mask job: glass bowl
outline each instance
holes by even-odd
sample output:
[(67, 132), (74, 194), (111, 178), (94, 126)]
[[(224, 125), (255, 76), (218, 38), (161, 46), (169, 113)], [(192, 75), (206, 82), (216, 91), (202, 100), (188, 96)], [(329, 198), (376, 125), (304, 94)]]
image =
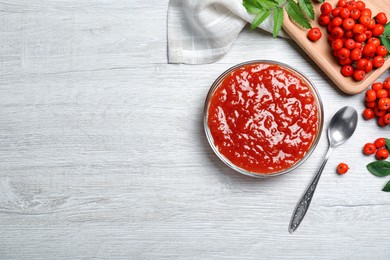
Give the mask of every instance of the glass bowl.
[[(217, 78), (212, 85), (209, 91), (205, 102), (203, 120), (206, 136), (209, 143), (215, 153), (227, 166), (240, 173), (245, 175), (259, 178), (283, 175), (294, 170), (304, 163), (314, 150), (320, 139), (323, 128), (323, 106), (322, 101), (318, 92), (314, 85), (309, 80), (305, 75), (288, 65), (276, 61), (266, 60), (255, 60), (238, 64), (228, 69)], [(265, 173), (251, 172), (236, 165), (223, 155), (214, 144), (214, 140), (208, 125), (208, 112), (211, 99), (214, 93), (228, 75), (234, 71), (244, 66), (251, 65), (276, 65), (286, 70), (303, 81), (310, 89), (314, 97), (317, 108), (318, 128), (315, 136), (309, 149), (303, 157), (289, 168), (273, 173)]]

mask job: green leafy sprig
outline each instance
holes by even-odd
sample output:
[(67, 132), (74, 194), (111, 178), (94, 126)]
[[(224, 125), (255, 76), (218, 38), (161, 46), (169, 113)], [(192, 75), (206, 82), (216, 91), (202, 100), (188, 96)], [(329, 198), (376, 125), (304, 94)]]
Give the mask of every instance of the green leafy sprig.
[(385, 25), (385, 30), (383, 34), (379, 37), (381, 42), (381, 44), (385, 46), (390, 53), (390, 22)]
[[(369, 172), (378, 177), (384, 177), (390, 175), (390, 162), (388, 161), (374, 161), (376, 162), (372, 162), (367, 165), (367, 170), (368, 168)], [(390, 192), (390, 180), (381, 191)], [(386, 138), (385, 139), (386, 143), (386, 147), (389, 151), (390, 149), (390, 139)]]
[(251, 30), (254, 30), (256, 28), (266, 19), (272, 14), (273, 16), (273, 37), (276, 38), (280, 31), (282, 26), (284, 15), (283, 7), (285, 8), (288, 15), (291, 19), (303, 28), (310, 29), (311, 27), (309, 20), (314, 20), (314, 11), (313, 6), (310, 0), (297, 0), (297, 3), (293, 0), (243, 0), (243, 5), (250, 14), (254, 14), (255, 16), (251, 24)]

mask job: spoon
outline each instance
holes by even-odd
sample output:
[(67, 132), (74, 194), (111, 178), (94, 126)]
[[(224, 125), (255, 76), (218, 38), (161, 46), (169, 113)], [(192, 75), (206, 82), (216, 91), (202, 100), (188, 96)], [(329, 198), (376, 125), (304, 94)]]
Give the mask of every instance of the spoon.
[(324, 160), (322, 164), (317, 173), (308, 187), (297, 205), (293, 214), (291, 220), (289, 228), (289, 232), (292, 233), (296, 230), (302, 221), (309, 207), (316, 188), (320, 178), (323, 170), (326, 164), (333, 149), (342, 144), (350, 138), (353, 134), (356, 128), (357, 124), (358, 118), (356, 110), (352, 107), (347, 106), (340, 109), (333, 117), (329, 125), (328, 132), (329, 147)]

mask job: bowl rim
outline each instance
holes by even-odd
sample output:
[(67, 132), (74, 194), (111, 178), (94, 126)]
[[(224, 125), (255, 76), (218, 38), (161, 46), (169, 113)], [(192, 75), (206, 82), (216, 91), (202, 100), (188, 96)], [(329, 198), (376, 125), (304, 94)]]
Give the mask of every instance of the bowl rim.
[[(214, 81), (209, 90), (205, 101), (203, 115), (203, 123), (206, 136), (209, 144), (216, 155), (228, 166), (235, 171), (247, 176), (259, 178), (265, 178), (283, 175), (293, 171), (303, 164), (311, 155), (317, 146), (321, 137), (323, 130), (324, 119), (323, 104), (321, 97), (315, 85), (309, 80), (305, 74), (289, 65), (281, 62), (270, 60), (252, 60), (237, 64), (227, 69)], [(289, 168), (281, 171), (269, 174), (251, 172), (239, 167), (233, 163), (223, 155), (222, 155), (214, 144), (214, 141), (210, 130), (208, 126), (208, 108), (213, 94), (227, 75), (239, 68), (247, 65), (251, 65), (253, 64), (268, 64), (280, 66), (292, 72), (302, 79), (309, 87), (314, 95), (318, 110), (318, 118), (319, 123), (318, 127), (317, 134), (310, 148), (302, 159)]]

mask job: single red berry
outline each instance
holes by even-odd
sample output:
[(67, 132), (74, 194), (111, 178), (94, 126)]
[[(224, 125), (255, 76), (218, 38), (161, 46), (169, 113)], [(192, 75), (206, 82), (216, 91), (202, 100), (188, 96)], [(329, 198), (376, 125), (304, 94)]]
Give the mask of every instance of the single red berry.
[(376, 54), (379, 56), (385, 57), (387, 55), (388, 51), (386, 47), (384, 46), (377, 46), (376, 50)]
[(378, 109), (381, 110), (385, 111), (390, 108), (390, 98), (380, 98), (378, 102)]
[(365, 120), (369, 120), (374, 118), (375, 116), (373, 109), (369, 108), (366, 108), (363, 112), (363, 117)]
[(380, 36), (384, 31), (385, 30), (383, 25), (381, 24), (376, 24), (372, 31), (372, 34), (375, 36)]
[(347, 173), (348, 169), (349, 169), (348, 165), (344, 163), (340, 163), (337, 167), (337, 173), (341, 175)]
[(350, 50), (354, 49), (355, 47), (355, 41), (352, 39), (347, 39), (344, 43), (345, 48), (349, 49)]
[(384, 121), (386, 125), (390, 125), (390, 113), (386, 113), (384, 117)]
[(375, 18), (378, 24), (385, 25), (386, 25), (387, 21), (387, 17), (385, 13), (381, 12), (377, 14)]
[(375, 37), (372, 37), (367, 40), (367, 44), (371, 44), (377, 47), (380, 46), (380, 41), (379, 39)]
[(376, 139), (374, 143), (376, 147), (377, 148), (381, 148), (385, 146), (386, 145), (386, 141), (385, 138), (380, 138)]
[(377, 108), (374, 108), (374, 114), (379, 118), (383, 117), (386, 113), (386, 110), (379, 109), (379, 107), (375, 107)]
[[(342, 24), (343, 28), (348, 31), (351, 30), (352, 30), (352, 29), (355, 24), (355, 20), (352, 19), (352, 18), (348, 18), (344, 20)], [(346, 37), (349, 38), (353, 38), (351, 37)]]
[(333, 9), (331, 4), (327, 2), (326, 2), (322, 4), (320, 8), (322, 14), (325, 15), (329, 15), (332, 11)]
[(335, 50), (339, 50), (343, 47), (343, 43), (341, 39), (335, 39), (332, 43), (332, 49)]
[(387, 159), (389, 155), (389, 151), (388, 150), (384, 148), (381, 148), (377, 150), (375, 156), (378, 160), (383, 160)]
[(311, 41), (315, 42), (320, 39), (322, 35), (321, 30), (317, 27), (313, 27), (315, 28), (310, 29), (307, 36)]
[(383, 88), (388, 89), (390, 89), (390, 77), (388, 78), (386, 78), (383, 83)]
[(365, 8), (365, 3), (362, 1), (357, 1), (356, 4), (356, 8), (361, 11), (363, 11)]
[(344, 34), (344, 30), (340, 27), (338, 27), (338, 26), (334, 28), (331, 33), (334, 38), (336, 39), (340, 39), (342, 38)]
[(341, 68), (341, 72), (343, 76), (348, 77), (352, 76), (354, 72), (354, 70), (352, 66), (350, 65), (345, 65)]
[(337, 51), (337, 57), (342, 60), (347, 59), (345, 58), (349, 58), (350, 54), (350, 50), (349, 50), (346, 48), (341, 48), (341, 49)]
[(355, 19), (353, 20), (358, 20), (360, 18), (361, 14), (360, 10), (356, 9), (352, 9), (354, 10), (351, 10), (350, 14), (350, 18)]
[(358, 34), (364, 33), (365, 31), (365, 27), (363, 25), (359, 24), (355, 24), (352, 29), (353, 33)]
[[(350, 56), (351, 60), (356, 61), (360, 60), (362, 57), (362, 53), (360, 48), (355, 48), (351, 51), (351, 52)], [(355, 42), (355, 47), (356, 47), (356, 43)]]
[(363, 149), (363, 153), (366, 155), (371, 155), (375, 153), (377, 149), (375, 145), (372, 143), (366, 143)]
[(342, 8), (340, 11), (339, 16), (344, 19), (349, 18), (350, 14), (350, 10), (347, 8)]
[(339, 0), (337, 4), (337, 7), (345, 7), (347, 3), (347, 0)]
[(378, 56), (374, 57), (374, 58), (372, 62), (374, 67), (377, 68), (378, 68), (382, 67), (385, 61), (383, 57), (381, 56)]
[(370, 9), (366, 8), (365, 7), (362, 11), (361, 9), (361, 16), (367, 16), (372, 17), (372, 13)]
[(364, 27), (368, 27), (369, 23), (370, 23), (371, 17), (367, 16), (363, 15), (365, 16), (361, 15), (363, 16), (360, 16), (359, 21), (359, 23), (363, 25)]
[(383, 89), (383, 83), (379, 82), (374, 82), (376, 83), (373, 83), (371, 88), (376, 91), (381, 90), (379, 89)]
[(366, 72), (362, 70), (355, 70), (353, 76), (353, 77), (356, 81), (360, 81), (364, 79), (366, 75)]
[(329, 15), (325, 15), (324, 14), (320, 15), (320, 16), (318, 20), (319, 24), (323, 26), (327, 26), (331, 21), (331, 19)]
[(388, 91), (385, 89), (380, 89), (376, 91), (376, 95), (378, 99), (383, 98), (389, 97), (388, 96)]
[(368, 102), (375, 101), (377, 97), (377, 95), (376, 91), (375, 91), (371, 89), (372, 90), (367, 90), (365, 94), (365, 100)]

